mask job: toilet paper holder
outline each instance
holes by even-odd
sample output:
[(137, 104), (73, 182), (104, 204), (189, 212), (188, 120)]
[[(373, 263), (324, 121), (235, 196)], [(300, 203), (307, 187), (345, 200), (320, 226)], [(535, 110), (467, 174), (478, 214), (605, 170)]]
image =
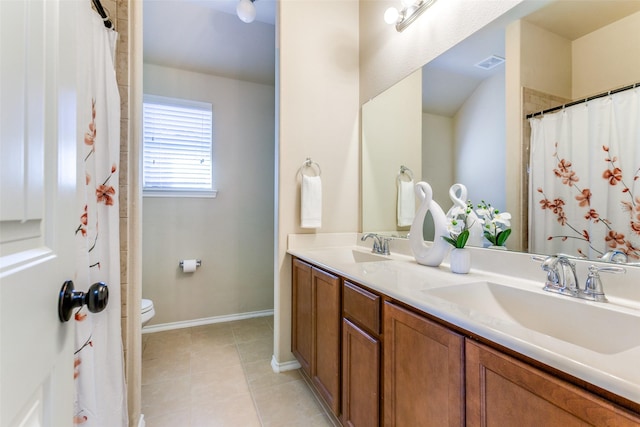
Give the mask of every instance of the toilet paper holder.
[[(202, 263), (201, 260), (197, 259), (196, 262), (196, 267), (200, 267)], [(182, 268), (184, 266), (184, 262), (182, 259), (179, 263), (179, 267)]]

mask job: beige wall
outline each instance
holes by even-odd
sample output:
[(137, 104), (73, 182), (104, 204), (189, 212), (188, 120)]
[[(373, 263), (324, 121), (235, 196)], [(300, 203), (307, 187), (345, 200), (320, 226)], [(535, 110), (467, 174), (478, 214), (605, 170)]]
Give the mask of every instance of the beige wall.
[(397, 227), (397, 178), (401, 164), (407, 167), (414, 173), (414, 181), (418, 182), (422, 174), (421, 155), (422, 149), (421, 145), (422, 133), (421, 119), (422, 101), (422, 70), (419, 70), (365, 104), (362, 108), (362, 145), (361, 154), (362, 180), (361, 184), (362, 210), (367, 213), (362, 219), (362, 230), (392, 232), (398, 230), (408, 231), (408, 227)]
[[(358, 62), (358, 0), (308, 0), (278, 2), (277, 23), (277, 39), (279, 86), (276, 93), (279, 98), (279, 111), (276, 121), (278, 145), (277, 152), (277, 219), (275, 283), (275, 337), (274, 354), (276, 363), (284, 363), (293, 360), (290, 350), (291, 322), (291, 262), (286, 253), (288, 234), (299, 233), (355, 231), (358, 227), (359, 209), (359, 109), (358, 86), (359, 71)], [(323, 207), (321, 228), (315, 231), (300, 229), (299, 186), (298, 170), (308, 156), (322, 168)]]
[[(640, 82), (640, 11), (601, 29), (586, 35), (572, 42), (573, 60), (572, 99), (578, 99), (635, 83)], [(635, 38), (628, 38), (631, 33)]]
[[(519, 46), (520, 52), (520, 86), (529, 88), (562, 97), (571, 98), (572, 74), (572, 52), (571, 41), (525, 21), (519, 21), (521, 42)], [(507, 44), (511, 40), (506, 40)]]
[[(424, 113), (422, 119), (422, 145), (422, 180), (431, 184), (433, 191), (433, 197), (445, 210), (448, 209), (450, 199), (448, 191), (450, 187), (455, 181), (455, 172), (453, 167), (454, 161), (454, 127), (453, 118), (434, 114)], [(433, 235), (433, 229), (430, 234)]]
[[(218, 194), (216, 198), (143, 197), (143, 207), (142, 296), (153, 300), (156, 313), (150, 324), (161, 324), (273, 309), (273, 293), (274, 129), (274, 87), (153, 65), (144, 64), (144, 93), (212, 103), (214, 132), (214, 178)], [(202, 265), (194, 274), (185, 274), (177, 267), (180, 259), (201, 259)]]
[[(454, 118), (454, 136), (455, 140), (454, 159), (455, 181), (464, 184), (468, 191), (468, 198), (477, 204), (483, 200), (502, 211), (506, 211), (506, 179), (504, 166), (506, 162), (505, 143), (505, 83), (504, 74), (500, 73), (483, 81), (459, 109)], [(445, 208), (451, 206), (452, 202), (448, 199), (443, 199), (441, 203)]]

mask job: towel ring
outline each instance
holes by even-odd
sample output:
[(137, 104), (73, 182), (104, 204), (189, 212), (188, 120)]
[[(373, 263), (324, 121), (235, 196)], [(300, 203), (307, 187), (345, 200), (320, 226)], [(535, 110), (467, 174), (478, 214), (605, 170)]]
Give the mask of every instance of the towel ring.
[(398, 182), (402, 179), (402, 175), (406, 175), (409, 179), (411, 182), (414, 178), (413, 173), (407, 166), (401, 165), (397, 177)]
[(316, 176), (321, 176), (321, 169), (318, 163), (311, 160), (311, 158), (307, 157), (305, 161), (301, 166), (298, 171), (298, 175), (299, 174), (303, 175), (306, 168), (312, 168), (313, 170), (314, 166), (317, 170), (317, 174)]

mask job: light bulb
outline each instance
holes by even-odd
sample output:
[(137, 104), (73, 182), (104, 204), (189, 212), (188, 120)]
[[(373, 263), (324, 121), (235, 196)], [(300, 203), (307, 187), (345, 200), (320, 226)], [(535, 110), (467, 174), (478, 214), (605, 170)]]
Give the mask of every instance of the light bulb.
[(385, 11), (384, 16), (384, 21), (388, 24), (396, 24), (398, 20), (399, 14), (398, 10), (394, 7), (390, 7)]
[(254, 21), (256, 16), (256, 10), (254, 5), (251, 0), (240, 0), (237, 6), (236, 11), (238, 16), (242, 21), (246, 23), (250, 23)]

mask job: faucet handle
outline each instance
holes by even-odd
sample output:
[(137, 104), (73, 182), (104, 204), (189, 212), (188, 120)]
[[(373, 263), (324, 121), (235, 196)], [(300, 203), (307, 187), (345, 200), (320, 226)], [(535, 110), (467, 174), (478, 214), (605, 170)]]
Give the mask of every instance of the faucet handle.
[(392, 238), (394, 237), (380, 236), (380, 240), (381, 244), (379, 253), (385, 255), (390, 255), (389, 244), (390, 241), (394, 239)]
[(604, 292), (602, 282), (599, 275), (600, 272), (612, 273), (617, 274), (627, 272), (623, 267), (607, 266), (599, 267), (595, 265), (589, 265), (589, 273), (585, 285), (585, 289), (580, 293), (580, 297), (582, 298), (600, 302), (608, 302)]
[(559, 272), (557, 266), (559, 260), (558, 256), (554, 255), (548, 256), (540, 256), (536, 255), (531, 257), (533, 260), (541, 262), (541, 267), (547, 274), (547, 280), (544, 287), (544, 290), (555, 291), (560, 287), (560, 279)]
[(532, 261), (542, 262), (546, 261), (549, 257), (548, 256), (538, 255), (532, 255), (531, 258)]

